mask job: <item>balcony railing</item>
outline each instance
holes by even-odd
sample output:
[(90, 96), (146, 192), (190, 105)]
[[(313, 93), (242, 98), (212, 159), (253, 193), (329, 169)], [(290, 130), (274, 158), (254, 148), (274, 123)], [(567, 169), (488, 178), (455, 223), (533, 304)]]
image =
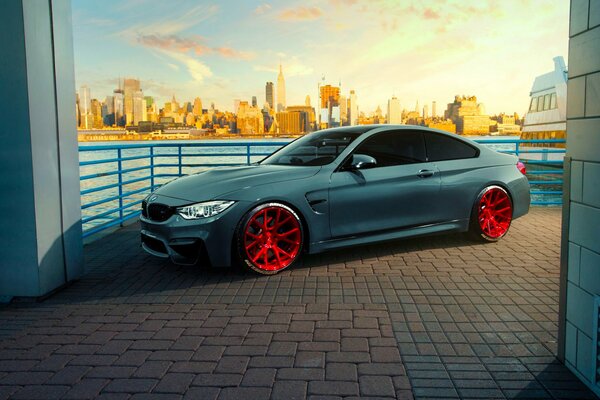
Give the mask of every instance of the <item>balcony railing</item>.
[[(121, 225), (128, 220), (140, 216), (139, 206), (143, 198), (150, 192), (171, 179), (216, 166), (226, 166), (245, 165), (258, 161), (289, 142), (287, 141), (254, 141), (222, 142), (213, 141), (209, 142), (188, 142), (98, 145), (80, 145), (80, 177), (81, 185), (83, 238), (87, 237), (112, 227)], [(565, 152), (563, 140), (480, 139), (476, 141), (501, 152), (517, 155), (527, 166), (531, 187), (532, 205), (560, 205), (562, 196), (562, 158)]]

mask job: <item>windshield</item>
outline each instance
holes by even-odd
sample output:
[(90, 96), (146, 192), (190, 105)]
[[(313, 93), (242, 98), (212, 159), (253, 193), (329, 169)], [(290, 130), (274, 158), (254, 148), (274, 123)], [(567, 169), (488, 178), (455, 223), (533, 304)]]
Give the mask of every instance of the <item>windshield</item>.
[(319, 166), (329, 164), (353, 141), (363, 133), (373, 128), (353, 128), (349, 129), (335, 129), (319, 131), (309, 134), (294, 141), (279, 150), (262, 161), (260, 164), (275, 165)]

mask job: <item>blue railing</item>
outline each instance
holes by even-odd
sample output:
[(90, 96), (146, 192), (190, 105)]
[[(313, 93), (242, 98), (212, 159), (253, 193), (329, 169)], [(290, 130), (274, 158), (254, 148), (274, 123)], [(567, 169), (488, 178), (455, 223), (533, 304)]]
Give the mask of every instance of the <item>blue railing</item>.
[[(212, 142), (184, 142), (100, 145), (80, 145), (80, 177), (81, 185), (83, 236), (87, 237), (109, 228), (121, 225), (128, 220), (140, 215), (139, 206), (142, 200), (148, 193), (171, 179), (216, 166), (246, 165), (260, 160), (289, 141)], [(530, 180), (533, 205), (560, 205), (562, 192), (562, 159), (565, 149), (551, 146), (564, 145), (565, 140), (483, 139), (477, 141), (504, 153), (515, 154), (526, 163)]]

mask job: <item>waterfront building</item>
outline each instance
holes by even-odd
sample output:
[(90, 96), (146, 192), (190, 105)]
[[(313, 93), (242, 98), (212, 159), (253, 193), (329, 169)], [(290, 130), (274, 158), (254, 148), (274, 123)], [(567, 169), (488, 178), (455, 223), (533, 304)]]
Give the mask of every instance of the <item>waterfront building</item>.
[(256, 96), (252, 96), (252, 107), (257, 107), (257, 98)]
[(122, 89), (118, 88), (113, 91), (115, 122), (114, 121), (115, 126), (123, 127), (125, 126), (124, 103), (124, 95)]
[(92, 117), (92, 128), (95, 129), (101, 129), (103, 126), (102, 110), (102, 106), (101, 102), (96, 99), (92, 99), (91, 102), (91, 109), (90, 109)]
[(436, 117), (437, 119), (437, 105), (436, 101), (432, 101), (431, 117), (435, 119)]
[(102, 104), (102, 118), (103, 126), (111, 126), (115, 125), (114, 97), (115, 96), (106, 96)]
[(524, 139), (566, 139), (566, 131), (567, 85), (567, 69), (563, 57), (554, 57), (554, 70), (536, 77), (532, 86), (530, 93), (531, 100), (528, 113), (525, 115), (521, 138)]
[(129, 125), (138, 125), (140, 121), (144, 121), (147, 120), (147, 114), (146, 107), (142, 90), (138, 90), (133, 93), (132, 97), (133, 107), (132, 117), (132, 121)]
[(305, 105), (309, 107), (311, 107), (311, 99), (309, 95), (307, 95), (305, 99)]
[(449, 103), (444, 115), (446, 119), (450, 119), (456, 126), (456, 133), (466, 135), (487, 135), (490, 131), (491, 120), (489, 116), (485, 114), (485, 110), (483, 104), (477, 102), (477, 96), (460, 96), (456, 95), (453, 103)]
[(306, 125), (300, 133), (305, 133), (310, 132), (314, 130), (316, 125), (316, 117), (314, 108), (309, 105), (300, 105), (296, 106), (288, 106), (285, 111), (294, 112), (302, 112), (306, 114)]
[(193, 108), (192, 113), (193, 111), (193, 115), (197, 117), (202, 115), (202, 102), (200, 98), (198, 97), (197, 96), (194, 100)]
[(339, 103), (340, 111), (340, 123), (343, 127), (343, 125), (347, 125), (348, 118), (347, 101), (346, 97), (342, 95), (340, 95)]
[(238, 114), (241, 101), (240, 99), (234, 99), (233, 102), (233, 110), (234, 114)]
[(249, 135), (264, 134), (264, 121), (262, 112), (259, 108), (250, 106), (247, 101), (240, 101), (239, 103), (237, 115), (237, 128), (240, 134), (244, 135), (247, 134)]
[(297, 110), (293, 111), (289, 111), (290, 106), (285, 111), (276, 113), (276, 119), (278, 123), (279, 131), (280, 134), (301, 134), (305, 133), (309, 131), (309, 125), (308, 114), (304, 111)]
[(185, 125), (191, 127), (191, 126), (195, 126), (196, 118), (192, 112), (188, 112), (185, 119)]
[(125, 78), (123, 82), (124, 107), (125, 123), (127, 125), (134, 125), (134, 93), (135, 93), (141, 90), (141, 85), (139, 80), (131, 78)]
[(265, 98), (266, 103), (268, 103), (270, 108), (274, 108), (274, 97), (273, 86), (273, 82), (266, 82), (265, 89)]
[(319, 103), (320, 107), (319, 111), (321, 128), (339, 126), (340, 120), (340, 88), (332, 85), (324, 85), (319, 88), (320, 99)]
[(79, 107), (80, 123), (79, 127), (83, 129), (91, 129), (93, 126), (93, 117), (91, 107), (91, 92), (89, 87), (85, 86), (81, 86), (79, 96)]
[(388, 100), (387, 113), (387, 119), (388, 124), (402, 124), (402, 119), (400, 102), (397, 97), (393, 96)]
[(425, 119), (429, 118), (429, 108), (428, 104), (425, 104), (423, 108), (423, 118)]
[(349, 104), (350, 102), (349, 109), (349, 113), (350, 125), (353, 126), (358, 124), (359, 113), (358, 112), (357, 96), (354, 90), (351, 90), (350, 93)]
[(285, 81), (282, 70), (282, 66), (280, 63), (280, 67), (279, 74), (277, 80), (277, 111), (279, 112), (285, 110), (286, 104), (286, 94)]
[(423, 125), (430, 128), (435, 129), (437, 129), (452, 133), (456, 133), (456, 125), (450, 120), (428, 119), (424, 121)]

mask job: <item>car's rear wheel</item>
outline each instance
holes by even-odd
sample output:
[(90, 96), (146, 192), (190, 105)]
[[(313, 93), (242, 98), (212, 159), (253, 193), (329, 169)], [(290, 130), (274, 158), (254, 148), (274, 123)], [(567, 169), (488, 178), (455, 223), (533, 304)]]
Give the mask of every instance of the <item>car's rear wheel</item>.
[(246, 214), (242, 220), (237, 230), (238, 251), (240, 259), (244, 265), (261, 274), (271, 275), (279, 272), (289, 267), (300, 257), (303, 247), (304, 234), (301, 220), (295, 211), (283, 204), (277, 203), (267, 203), (258, 206)]
[(478, 196), (474, 206), (470, 223), (470, 232), (473, 237), (477, 239), (490, 242), (494, 242), (499, 240), (506, 235), (510, 227), (513, 213), (513, 208), (511, 199), (507, 191), (503, 188), (497, 185), (493, 185), (485, 188)]

